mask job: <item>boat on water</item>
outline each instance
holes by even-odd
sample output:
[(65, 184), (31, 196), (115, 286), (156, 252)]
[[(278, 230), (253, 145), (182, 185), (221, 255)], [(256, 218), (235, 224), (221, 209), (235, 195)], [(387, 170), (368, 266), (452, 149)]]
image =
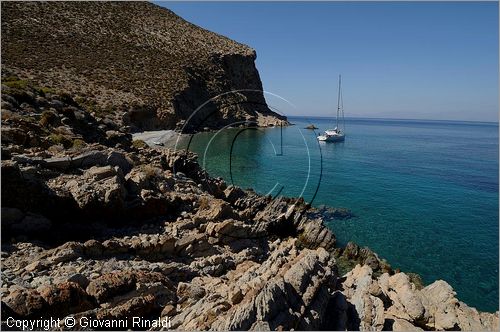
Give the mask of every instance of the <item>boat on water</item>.
[[(341, 87), (341, 75), (339, 75), (338, 96), (338, 101), (336, 119), (336, 125), (334, 129), (328, 129), (324, 131), (323, 135), (320, 135), (316, 138), (320, 141), (329, 142), (341, 142), (345, 140), (345, 122), (343, 104), (343, 99)], [(342, 125), (342, 128), (339, 126)]]

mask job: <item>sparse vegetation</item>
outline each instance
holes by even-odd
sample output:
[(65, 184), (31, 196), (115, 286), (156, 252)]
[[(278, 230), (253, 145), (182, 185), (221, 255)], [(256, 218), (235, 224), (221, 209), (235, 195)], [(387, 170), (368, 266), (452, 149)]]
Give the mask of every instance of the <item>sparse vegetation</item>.
[(50, 143), (57, 145), (62, 145), (66, 148), (68, 148), (72, 146), (73, 145), (73, 141), (69, 138), (63, 135), (59, 134), (52, 134), (48, 136)]
[(140, 139), (136, 140), (133, 140), (132, 145), (135, 148), (139, 149), (146, 148), (147, 146), (147, 145), (143, 140), (139, 140)]
[(2, 77), (2, 83), (5, 84), (7, 82), (18, 81), (19, 79), (20, 78), (14, 75), (8, 75), (10, 76), (6, 76)]
[(141, 171), (145, 174), (147, 179), (149, 180), (154, 179), (159, 176), (160, 176), (161, 170), (160, 168), (149, 165), (141, 165), (140, 167)]
[(3, 84), (11, 88), (18, 89), (24, 89), (29, 86), (29, 82), (26, 80), (16, 79), (12, 79), (15, 77), (9, 77), (6, 79), (2, 80), (2, 84)]
[(55, 94), (56, 90), (53, 88), (44, 86), (40, 87), (33, 82), (25, 79), (21, 79), (14, 75), (8, 76), (2, 76), (2, 84), (12, 89), (25, 90), (28, 88), (34, 90), (38, 94), (44, 97), (47, 94)]
[(47, 95), (45, 94), (54, 94), (56, 93), (55, 89), (48, 87), (41, 87), (37, 88), (37, 92), (38, 91), (40, 95), (45, 96)]
[(57, 115), (54, 113), (50, 111), (44, 111), (43, 113), (42, 111), (41, 117), (39, 122), (41, 126), (46, 127), (54, 123), (57, 119)]
[(78, 105), (88, 112), (91, 113), (95, 112), (95, 111), (98, 107), (97, 103), (92, 99), (88, 99), (80, 97), (79, 97), (74, 101), (76, 101)]
[(200, 196), (199, 201), (198, 199), (199, 209), (201, 210), (205, 210), (210, 208), (210, 203), (208, 198), (204, 196)]
[[(180, 115), (184, 119), (198, 106), (206, 101), (206, 96), (214, 96), (231, 89), (243, 86), (249, 89), (261, 90), (262, 86), (253, 62), (255, 56), (254, 49), (191, 24), (171, 12), (146, 2), (129, 2), (116, 6), (108, 2), (91, 2), (84, 5), (75, 2), (51, 3), (49, 12), (43, 3), (27, 4), (7, 1), (2, 7), (2, 43), (10, 46), (2, 50), (2, 67), (13, 73), (24, 73), (38, 85), (44, 94), (66, 91), (75, 96), (83, 96), (75, 101), (87, 111), (101, 118), (109, 118), (113, 115), (129, 112), (135, 102), (147, 111), (148, 118), (144, 120), (143, 113), (131, 118), (131, 124), (141, 129), (161, 126), (174, 129)], [(247, 111), (269, 112), (269, 108), (258, 106), (264, 99), (262, 93), (247, 95), (247, 99), (256, 101)], [(24, 86), (29, 83), (13, 76), (8, 84), (12, 86)], [(106, 29), (101, 28), (101, 13), (107, 13), (114, 19), (106, 21)], [(227, 68), (226, 56), (231, 57), (237, 70)], [(244, 117), (244, 111), (233, 114), (236, 118)], [(220, 108), (227, 116), (231, 108)], [(221, 106), (227, 102), (233, 103), (229, 96), (227, 101), (220, 100)], [(129, 17), (131, 12), (142, 20)], [(59, 13), (57, 18), (52, 15), (51, 11)], [(245, 103), (238, 106), (247, 108)], [(86, 47), (81, 47), (84, 39)], [(149, 22), (151, 27), (142, 23)], [(126, 33), (122, 26), (127, 26)]]
[(415, 287), (419, 290), (425, 287), (425, 285), (420, 275), (416, 273), (410, 272), (405, 273), (407, 274), (411, 282), (414, 283)]
[(80, 139), (75, 139), (74, 138), (72, 147), (76, 149), (80, 149), (86, 146), (86, 144), (84, 140)]
[(356, 266), (357, 262), (346, 258), (343, 256), (339, 256), (337, 257), (336, 258), (337, 266), (339, 274), (340, 275), (344, 275), (350, 271)]

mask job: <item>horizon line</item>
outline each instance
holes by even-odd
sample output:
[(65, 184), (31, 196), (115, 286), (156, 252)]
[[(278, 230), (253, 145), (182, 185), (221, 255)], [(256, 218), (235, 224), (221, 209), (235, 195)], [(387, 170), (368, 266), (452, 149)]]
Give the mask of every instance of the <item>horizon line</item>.
[[(499, 121), (494, 121), (472, 120), (448, 119), (435, 119), (413, 118), (402, 118), (380, 117), (374, 117), (352, 116), (346, 116), (345, 119), (364, 119), (383, 120), (387, 120), (410, 121), (425, 121), (446, 122), (444, 121), (453, 122), (463, 122), (482, 123), (486, 123), (499, 125)], [(335, 116), (330, 116), (314, 115), (310, 116), (306, 115), (291, 115), (286, 117), (289, 118), (297, 117), (306, 118), (321, 118), (328, 119), (335, 118)]]

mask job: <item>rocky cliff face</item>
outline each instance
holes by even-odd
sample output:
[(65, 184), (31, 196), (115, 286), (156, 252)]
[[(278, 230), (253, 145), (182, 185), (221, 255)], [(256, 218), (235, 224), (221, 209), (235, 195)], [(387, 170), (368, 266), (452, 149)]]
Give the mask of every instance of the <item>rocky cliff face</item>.
[[(170, 328), (193, 330), (298, 330), (442, 330), (498, 330), (498, 313), (482, 313), (457, 300), (451, 287), (445, 281), (437, 281), (423, 288), (415, 276), (395, 271), (370, 250), (351, 243), (344, 248), (337, 248), (334, 234), (323, 224), (322, 211), (309, 207), (299, 200), (283, 198), (275, 199), (227, 185), (220, 179), (211, 179), (197, 163), (195, 155), (186, 152), (147, 147), (116, 128), (116, 124), (97, 119), (79, 106), (69, 94), (61, 95), (12, 81), (10, 86), (2, 86), (2, 188), (1, 309), (2, 329), (8, 329), (7, 319), (52, 318), (76, 317), (77, 325), (72, 329), (89, 329), (80, 318), (97, 319), (104, 322), (115, 319), (129, 320), (136, 315), (149, 319), (168, 317)], [(350, 215), (341, 209), (328, 211), (332, 217), (346, 218)]]
[[(98, 117), (129, 127), (131, 131), (181, 128), (185, 125), (187, 131), (201, 130), (205, 127), (218, 128), (234, 122), (247, 121), (260, 125), (273, 125), (287, 119), (269, 110), (264, 99), (261, 82), (255, 64), (256, 53), (253, 49), (189, 23), (168, 10), (147, 2), (87, 2), (7, 2), (2, 4), (2, 70), (4, 74), (33, 82), (39, 86), (70, 94), (83, 106)], [(202, 108), (185, 124), (188, 118), (203, 104), (210, 101)]]

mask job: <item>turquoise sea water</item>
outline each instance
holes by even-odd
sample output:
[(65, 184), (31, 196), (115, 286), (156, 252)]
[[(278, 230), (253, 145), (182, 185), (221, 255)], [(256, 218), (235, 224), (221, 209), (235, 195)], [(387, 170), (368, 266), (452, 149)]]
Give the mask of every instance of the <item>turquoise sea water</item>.
[(498, 310), (499, 287), (498, 283), (499, 267), (498, 125), (490, 123), (367, 119), (346, 119), (347, 137), (344, 143), (318, 143), (315, 138), (315, 132), (303, 129), (310, 121), (318, 127), (316, 134), (332, 126), (333, 120), (322, 118), (289, 118), (296, 125), (284, 128), (252, 129), (229, 129), (216, 133), (201, 133), (194, 136), (189, 148), (198, 153), (200, 162), (212, 176), (221, 176), (229, 183), (252, 188), (261, 193), (274, 195), (301, 196), (314, 204), (349, 208), (357, 217), (348, 220), (327, 222), (342, 245), (352, 240), (359, 244), (368, 246), (390, 262), (394, 268), (419, 273), (427, 284), (439, 278), (450, 283), (458, 294), (459, 299), (481, 310), (492, 311)]

